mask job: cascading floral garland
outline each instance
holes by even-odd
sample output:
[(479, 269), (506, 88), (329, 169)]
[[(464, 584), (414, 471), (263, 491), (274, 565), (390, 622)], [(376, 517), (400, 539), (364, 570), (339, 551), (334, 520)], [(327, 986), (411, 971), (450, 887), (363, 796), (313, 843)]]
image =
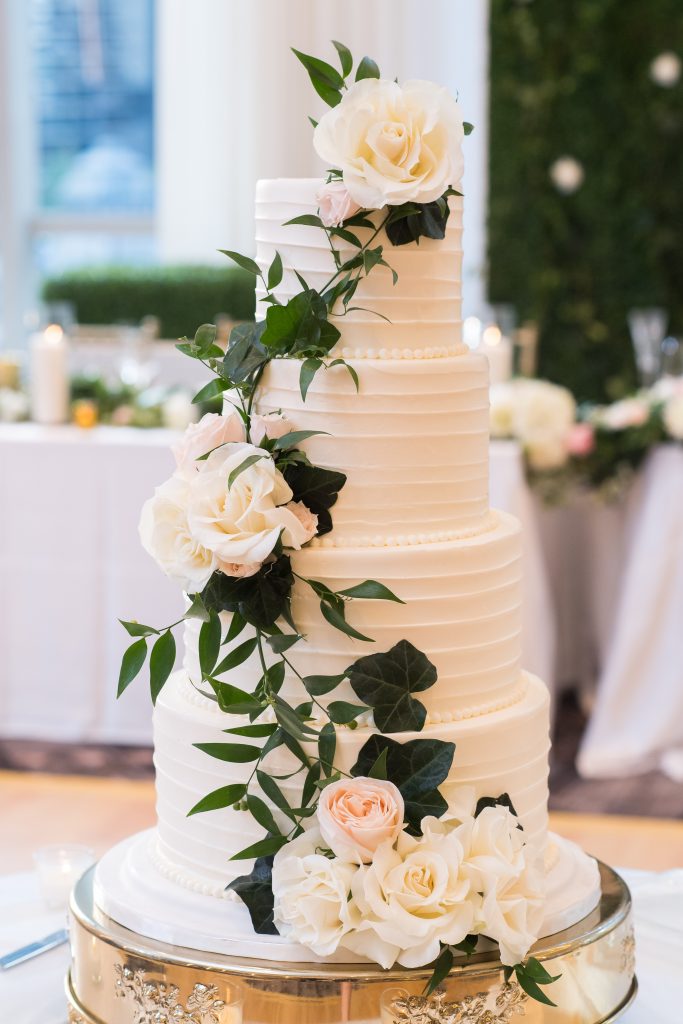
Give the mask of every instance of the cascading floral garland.
[[(380, 265), (398, 280), (377, 240), (382, 230), (394, 246), (443, 236), (460, 171), (459, 143), (465, 131), (455, 100), (432, 84), (382, 81), (376, 64), (366, 56), (357, 66), (355, 85), (346, 84), (355, 64), (347, 47), (335, 42), (342, 70), (295, 50), (319, 95), (334, 109), (314, 125), (317, 151), (338, 160), (318, 194), (319, 210), (288, 222), (323, 229), (329, 242), (335, 272), (319, 291), (293, 269), (301, 289), (283, 305), (275, 293), (286, 271), (277, 251), (267, 269), (231, 249), (224, 252), (261, 282), (266, 313), (263, 320), (234, 327), (226, 353), (216, 344), (216, 329), (207, 323), (177, 347), (216, 375), (194, 398), (198, 402), (224, 394), (233, 410), (226, 416), (209, 415), (190, 428), (176, 449), (177, 471), (146, 503), (140, 527), (144, 546), (189, 595), (189, 607), (179, 621), (159, 629), (128, 620), (122, 623), (133, 640), (122, 660), (118, 692), (123, 693), (148, 660), (153, 702), (172, 673), (177, 655), (173, 630), (189, 617), (201, 620), (198, 644), (200, 676), (192, 685), (224, 713), (245, 722), (226, 728), (227, 742), (195, 744), (209, 756), (230, 763), (253, 765), (246, 781), (226, 785), (200, 799), (189, 815), (233, 806), (249, 813), (265, 832), (264, 838), (233, 855), (233, 860), (254, 860), (253, 869), (229, 885), (246, 905), (256, 932), (284, 934), (325, 956), (343, 945), (384, 964), (435, 965), (428, 992), (446, 977), (458, 954), (471, 954), (481, 933), (498, 940), (504, 961), (528, 994), (550, 1004), (540, 987), (554, 980), (529, 953), (541, 907), (534, 868), (508, 795), (474, 801), (470, 790), (460, 792), (458, 808), (440, 792), (452, 765), (456, 744), (425, 736), (402, 743), (393, 736), (423, 731), (428, 713), (416, 695), (436, 684), (436, 668), (405, 638), (388, 651), (365, 655), (336, 675), (301, 675), (291, 649), (304, 640), (291, 613), (294, 582), (313, 590), (327, 623), (356, 640), (373, 643), (346, 619), (347, 608), (354, 600), (402, 601), (380, 581), (368, 580), (340, 591), (294, 572), (290, 553), (332, 530), (332, 510), (346, 479), (343, 473), (313, 465), (301, 445), (320, 431), (300, 431), (280, 414), (258, 415), (253, 406), (265, 367), (273, 358), (299, 358), (302, 399), (320, 369), (344, 365), (359, 388), (357, 371), (332, 352), (341, 334), (333, 319), (347, 315), (360, 281)], [(357, 729), (360, 718), (375, 725), (349, 772), (342, 771), (336, 758), (338, 729)], [(365, 139), (374, 138), (376, 166), (365, 170), (349, 147), (348, 117), (357, 115), (363, 109)], [(224, 678), (256, 654), (262, 673), (253, 691), (244, 690)], [(277, 776), (266, 764), (277, 748), (285, 750), (294, 768)], [(287, 672), (299, 682), (303, 699), (297, 706), (281, 695)], [(357, 700), (320, 701), (347, 681)], [(300, 793), (292, 804), (282, 783), (296, 776)], [(421, 870), (430, 894), (410, 888)], [(491, 872), (480, 858), (484, 848), (499, 870)], [(505, 915), (509, 903), (516, 904), (516, 926)], [(430, 875), (441, 865), (443, 876), (434, 889)], [(225, 635), (220, 617), (231, 614)], [(342, 133), (347, 151), (335, 146)], [(352, 248), (346, 258), (336, 243)]]

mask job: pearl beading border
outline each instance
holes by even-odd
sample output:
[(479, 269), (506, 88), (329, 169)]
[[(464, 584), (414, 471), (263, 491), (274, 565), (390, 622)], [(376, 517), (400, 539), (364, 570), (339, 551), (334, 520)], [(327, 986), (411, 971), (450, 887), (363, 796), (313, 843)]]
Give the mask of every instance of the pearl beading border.
[(424, 360), (450, 358), (468, 354), (470, 350), (463, 342), (452, 346), (438, 346), (412, 349), (406, 348), (390, 348), (383, 347), (379, 349), (372, 348), (366, 349), (345, 346), (333, 352), (333, 356), (340, 356), (345, 359), (364, 360)]
[(148, 849), (150, 861), (157, 872), (163, 877), (185, 889), (201, 895), (208, 896), (232, 902), (237, 902), (239, 898), (232, 890), (227, 890), (224, 885), (203, 880), (189, 871), (178, 868), (160, 849), (158, 836), (154, 838)]
[(494, 530), (499, 525), (500, 519), (493, 510), (489, 510), (481, 522), (475, 526), (428, 533), (401, 535), (375, 535), (345, 536), (341, 534), (335, 537), (333, 533), (313, 538), (306, 547), (318, 549), (384, 547), (410, 547), (441, 543), (466, 539), (486, 534)]

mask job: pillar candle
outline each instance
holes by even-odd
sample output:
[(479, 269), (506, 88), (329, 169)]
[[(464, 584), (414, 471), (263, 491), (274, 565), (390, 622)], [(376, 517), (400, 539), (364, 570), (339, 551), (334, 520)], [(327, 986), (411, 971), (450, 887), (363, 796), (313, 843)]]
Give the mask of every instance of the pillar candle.
[(30, 342), (31, 358), (30, 390), (32, 419), (37, 423), (56, 424), (67, 422), (69, 415), (68, 342), (61, 327), (57, 325), (50, 325), (42, 332), (32, 335)]
[(484, 330), (480, 347), (480, 351), (487, 356), (489, 363), (489, 376), (491, 385), (502, 383), (506, 381), (511, 377), (512, 369), (512, 347), (509, 339), (502, 334), (497, 326), (489, 326)]

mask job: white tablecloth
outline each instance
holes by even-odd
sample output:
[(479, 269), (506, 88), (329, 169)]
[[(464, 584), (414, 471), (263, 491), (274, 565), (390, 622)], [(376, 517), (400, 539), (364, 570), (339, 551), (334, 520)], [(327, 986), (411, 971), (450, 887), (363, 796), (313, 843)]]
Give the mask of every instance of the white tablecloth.
[[(640, 990), (636, 1003), (622, 1018), (623, 1024), (680, 1024), (683, 996), (683, 870), (659, 874), (629, 871), (621, 872), (631, 888), (634, 904), (637, 951), (637, 968)], [(64, 946), (32, 961), (0, 974), (0, 1004), (5, 1024), (66, 1024), (63, 991), (63, 983), (69, 960), (68, 948)], [(0, 955), (55, 930), (63, 925), (64, 915), (43, 910), (39, 897), (35, 875), (27, 873), (0, 877)]]

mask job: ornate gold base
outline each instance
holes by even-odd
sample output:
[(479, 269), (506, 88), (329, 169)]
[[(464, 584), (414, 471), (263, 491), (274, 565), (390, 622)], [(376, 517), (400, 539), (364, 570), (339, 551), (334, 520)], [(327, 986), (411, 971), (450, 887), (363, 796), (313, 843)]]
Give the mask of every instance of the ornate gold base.
[(455, 968), (438, 993), (427, 1000), (421, 996), (429, 969), (384, 971), (375, 965), (286, 964), (206, 954), (149, 940), (106, 918), (93, 904), (91, 870), (75, 889), (71, 910), (72, 969), (66, 983), (71, 1024), (378, 1024), (512, 1024), (524, 1017), (526, 1024), (605, 1024), (618, 1018), (635, 997), (634, 946), (630, 897), (624, 882), (609, 868), (601, 864), (602, 900), (598, 908), (575, 926), (540, 941), (532, 952), (559, 980), (543, 989), (558, 1006), (551, 1008), (529, 999), (515, 983), (505, 984), (501, 963), (489, 953), (477, 954)]

